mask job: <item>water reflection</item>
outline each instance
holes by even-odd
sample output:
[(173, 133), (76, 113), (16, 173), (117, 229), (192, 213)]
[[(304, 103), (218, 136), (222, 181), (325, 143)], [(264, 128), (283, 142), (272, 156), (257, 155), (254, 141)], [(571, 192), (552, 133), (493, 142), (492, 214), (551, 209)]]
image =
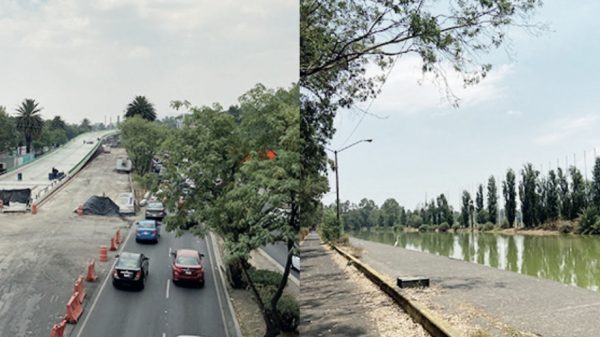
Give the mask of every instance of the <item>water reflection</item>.
[(352, 233), (356, 237), (384, 243), (413, 250), (459, 259), (492, 267), (557, 281), (564, 283), (598, 291), (600, 287), (600, 237), (504, 235), (480, 233), (406, 233), (396, 234), (392, 232), (363, 232)]

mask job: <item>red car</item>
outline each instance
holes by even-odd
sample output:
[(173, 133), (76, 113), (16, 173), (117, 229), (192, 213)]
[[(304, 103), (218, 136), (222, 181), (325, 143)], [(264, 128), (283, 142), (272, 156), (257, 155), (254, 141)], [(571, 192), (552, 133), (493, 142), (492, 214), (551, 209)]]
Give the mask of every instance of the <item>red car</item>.
[(172, 277), (173, 283), (186, 282), (196, 284), (203, 288), (205, 282), (204, 277), (204, 269), (202, 265), (202, 258), (204, 255), (195, 250), (185, 249), (181, 249), (171, 253), (173, 257), (172, 268)]

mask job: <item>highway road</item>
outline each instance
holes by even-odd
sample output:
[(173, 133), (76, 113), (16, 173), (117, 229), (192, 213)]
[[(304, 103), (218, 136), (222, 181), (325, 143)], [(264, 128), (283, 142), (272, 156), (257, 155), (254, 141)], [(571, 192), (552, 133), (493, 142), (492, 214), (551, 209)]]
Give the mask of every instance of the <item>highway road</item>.
[[(60, 171), (64, 171), (66, 175), (69, 170), (73, 168), (93, 149), (97, 142), (97, 139), (109, 133), (114, 132), (114, 130), (104, 130), (106, 131), (91, 132), (80, 135), (61, 147), (50, 153), (14, 171), (12, 171), (0, 176), (0, 189), (8, 189), (31, 188), (33, 197), (52, 182), (48, 180), (48, 174), (54, 166)], [(84, 140), (92, 140), (95, 144), (84, 144)], [(17, 173), (22, 173), (22, 181), (17, 180)]]
[[(288, 251), (287, 250), (287, 245), (281, 241), (277, 243), (267, 245), (261, 248), (279, 264), (282, 268), (285, 267), (287, 256)], [(300, 273), (292, 268), (290, 274), (294, 277), (299, 280), (300, 278)]]
[[(221, 279), (217, 269), (210, 238), (200, 239), (189, 233), (177, 238), (171, 233), (163, 232), (159, 244), (141, 244), (135, 242), (133, 227), (122, 251), (141, 252), (149, 257), (149, 275), (144, 291), (115, 289), (112, 285), (112, 275), (107, 275), (95, 298), (87, 306), (83, 317), (70, 336), (77, 337), (118, 336), (136, 337), (175, 337), (179, 335), (196, 335), (204, 337), (236, 337), (232, 315), (225, 297)], [(171, 260), (170, 251), (183, 248), (196, 249), (205, 254), (203, 263), (206, 271), (204, 288), (176, 286), (172, 283), (170, 266)]]

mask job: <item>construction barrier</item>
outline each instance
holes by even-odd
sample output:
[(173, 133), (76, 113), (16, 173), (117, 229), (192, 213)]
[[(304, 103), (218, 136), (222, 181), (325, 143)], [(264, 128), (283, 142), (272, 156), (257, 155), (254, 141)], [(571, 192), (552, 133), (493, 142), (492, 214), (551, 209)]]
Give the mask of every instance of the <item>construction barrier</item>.
[(106, 262), (108, 261), (107, 248), (105, 245), (101, 245), (103, 246), (100, 246), (100, 252), (99, 261), (102, 262)]
[(55, 324), (52, 329), (51, 332), (51, 337), (63, 337), (67, 322), (68, 321), (64, 320), (59, 323), (60, 324)]
[(115, 237), (113, 237), (115, 236), (111, 237), (110, 247), (110, 251), (115, 251), (117, 250), (116, 241)]
[(66, 314), (64, 319), (69, 323), (74, 324), (79, 320), (83, 311), (83, 307), (80, 301), (79, 300), (79, 295), (76, 291), (70, 298), (66, 306), (67, 310)]
[(83, 301), (85, 297), (86, 291), (85, 293), (84, 281), (83, 276), (80, 275), (75, 282), (74, 287), (74, 294), (78, 293), (78, 299), (80, 303), (83, 303)]
[(96, 274), (95, 273), (95, 260), (92, 259), (88, 264), (87, 274), (86, 279), (87, 282), (95, 282), (97, 278)]

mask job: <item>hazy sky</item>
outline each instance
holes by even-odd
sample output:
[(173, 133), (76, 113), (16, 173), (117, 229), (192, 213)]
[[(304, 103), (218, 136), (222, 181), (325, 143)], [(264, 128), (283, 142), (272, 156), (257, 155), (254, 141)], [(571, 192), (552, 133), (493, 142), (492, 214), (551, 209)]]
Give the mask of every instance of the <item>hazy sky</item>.
[[(457, 95), (462, 98), (461, 108), (455, 109), (441, 99), (444, 95), (427, 79), (421, 87), (417, 82), (422, 79), (417, 58), (405, 57), (396, 65), (381, 95), (374, 101), (370, 111), (388, 119), (366, 116), (348, 140), (363, 114), (348, 111), (339, 113), (335, 123), (337, 131), (330, 148), (337, 149), (363, 138), (373, 138), (373, 142), (360, 144), (339, 154), (341, 199), (356, 202), (365, 197), (375, 200), (379, 206), (387, 197), (394, 197), (403, 205), (411, 208), (443, 192), (456, 208), (462, 189), (469, 189), (474, 196), (476, 186), (493, 174), (498, 180), (503, 178), (509, 166), (519, 172), (524, 163), (532, 162), (538, 170), (556, 166), (557, 158), (564, 167), (566, 155), (571, 166), (575, 152), (578, 168), (584, 169), (583, 155), (586, 150), (587, 167), (590, 172), (595, 148), (600, 156), (600, 41), (598, 37), (600, 22), (596, 17), (600, 10), (600, 2), (591, 0), (573, 2), (562, 1), (545, 1), (537, 19), (550, 25), (551, 31), (538, 38), (522, 31), (513, 34), (510, 58), (504, 50), (491, 53), (488, 59), (493, 61), (494, 69), (482, 83), (466, 90), (461, 89), (460, 82), (450, 79)], [(330, 173), (331, 190), (325, 197), (325, 203), (335, 202), (335, 175)]]
[(200, 0), (1, 0), (0, 8), (0, 105), (4, 105), (11, 114), (24, 98), (35, 98), (43, 108), (42, 115), (46, 119), (60, 114), (68, 122), (79, 122), (86, 117), (95, 122), (103, 122), (105, 117), (122, 115), (127, 104), (137, 95), (145, 95), (155, 106), (159, 118), (176, 113), (169, 107), (169, 100), (186, 99), (197, 105), (220, 103), (226, 107), (237, 102), (238, 97), (259, 82), (269, 87), (286, 87), (298, 80), (299, 54), (299, 4), (297, 0), (218, 1)]

